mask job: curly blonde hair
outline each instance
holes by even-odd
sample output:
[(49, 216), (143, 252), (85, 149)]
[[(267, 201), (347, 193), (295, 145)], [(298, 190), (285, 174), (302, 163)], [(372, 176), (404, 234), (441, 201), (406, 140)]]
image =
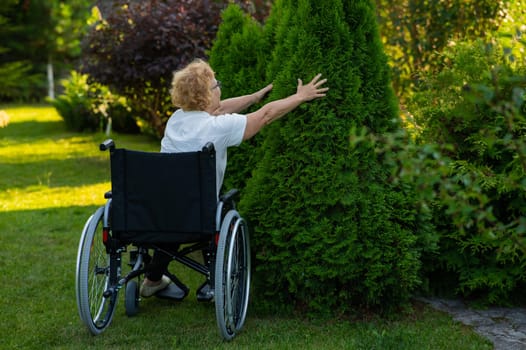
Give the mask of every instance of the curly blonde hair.
[(209, 64), (201, 59), (197, 59), (182, 69), (174, 72), (170, 91), (171, 99), (174, 106), (181, 108), (186, 111), (193, 111), (197, 110), (204, 111), (210, 104), (212, 100), (212, 91), (209, 83), (214, 79), (214, 73)]

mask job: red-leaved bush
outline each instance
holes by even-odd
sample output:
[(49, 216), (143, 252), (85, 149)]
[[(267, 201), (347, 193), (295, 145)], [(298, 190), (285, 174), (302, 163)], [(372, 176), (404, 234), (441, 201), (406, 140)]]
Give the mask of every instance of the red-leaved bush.
[(127, 97), (138, 116), (143, 119), (153, 132), (159, 136), (163, 133), (165, 123), (173, 109), (169, 97), (169, 86), (173, 72), (196, 58), (206, 58), (206, 50), (211, 47), (220, 21), (220, 12), (224, 4), (220, 2), (205, 0), (130, 1), (114, 1), (113, 7), (104, 18), (92, 27), (82, 44), (82, 60), (81, 71), (97, 82), (107, 85), (117, 92)]

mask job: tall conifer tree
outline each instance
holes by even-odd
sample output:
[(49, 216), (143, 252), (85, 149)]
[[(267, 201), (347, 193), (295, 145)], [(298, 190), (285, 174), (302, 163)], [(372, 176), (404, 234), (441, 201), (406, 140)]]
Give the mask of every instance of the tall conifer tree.
[(252, 229), (252, 246), (256, 253), (255, 290), (260, 301), (305, 307), (311, 310), (345, 312), (356, 304), (389, 308), (408, 299), (410, 293), (418, 284), (419, 256), (417, 218), (410, 192), (389, 182), (390, 168), (377, 154), (371, 144), (363, 143), (351, 146), (349, 140), (351, 130), (363, 127), (374, 133), (398, 131), (398, 107), (390, 84), (389, 69), (379, 36), (372, 3), (367, 0), (343, 1), (276, 0), (265, 26), (266, 47), (272, 48), (265, 77), (275, 85), (269, 99), (279, 99), (295, 92), (298, 77), (306, 83), (320, 72), (327, 78), (330, 89), (326, 97), (303, 105), (263, 130), (258, 163), (240, 201), (240, 209), (250, 221)]

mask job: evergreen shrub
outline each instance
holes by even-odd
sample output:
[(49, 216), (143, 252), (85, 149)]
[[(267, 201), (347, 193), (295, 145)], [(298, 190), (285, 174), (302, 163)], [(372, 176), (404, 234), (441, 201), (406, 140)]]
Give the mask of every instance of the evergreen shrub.
[[(436, 186), (434, 220), (440, 235), (440, 254), (433, 257), (428, 273), (432, 279), (434, 291), (438, 291), (441, 283), (454, 286), (457, 293), (467, 297), (475, 297), (480, 301), (488, 303), (507, 303), (519, 294), (526, 284), (526, 73), (526, 64), (523, 58), (511, 56), (512, 50), (501, 47), (498, 42), (488, 43), (477, 41), (459, 43), (444, 53), (444, 67), (436, 74), (426, 79), (422, 89), (413, 99), (411, 110), (422, 127), (421, 142), (428, 145), (442, 145), (442, 156), (447, 165), (447, 170), (442, 167), (438, 170), (443, 181)], [(441, 280), (433, 280), (439, 275)]]
[[(415, 203), (416, 197), (412, 187), (404, 183), (391, 181), (391, 164), (376, 150), (373, 142), (350, 143), (350, 135), (364, 126), (372, 135), (400, 131), (397, 102), (390, 85), (390, 73), (379, 36), (373, 4), (366, 0), (347, 2), (336, 0), (322, 2), (279, 0), (274, 3), (263, 31), (264, 46), (272, 51), (264, 56), (266, 80), (275, 83), (269, 99), (283, 98), (295, 92), (298, 77), (306, 83), (320, 72), (327, 78), (330, 89), (326, 97), (303, 105), (263, 130), (259, 141), (260, 155), (239, 204), (240, 209), (250, 222), (255, 261), (254, 288), (258, 305), (267, 309), (294, 309), (321, 314), (339, 314), (350, 312), (357, 306), (393, 310), (406, 302), (420, 283), (419, 270), (422, 251), (431, 249), (428, 219)], [(226, 45), (217, 55), (229, 55), (237, 46)], [(233, 72), (237, 67), (233, 60), (228, 69)], [(219, 74), (228, 68), (215, 68)]]

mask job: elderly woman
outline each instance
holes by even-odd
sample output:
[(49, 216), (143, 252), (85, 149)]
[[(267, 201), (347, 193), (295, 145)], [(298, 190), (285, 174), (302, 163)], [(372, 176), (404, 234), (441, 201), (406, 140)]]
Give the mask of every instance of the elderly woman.
[[(304, 102), (325, 96), (328, 88), (323, 86), (327, 79), (321, 79), (321, 74), (317, 75), (305, 86), (299, 78), (296, 93), (285, 98), (267, 103), (256, 111), (245, 115), (238, 113), (261, 100), (272, 88), (272, 83), (252, 94), (228, 99), (221, 101), (221, 82), (215, 79), (215, 74), (207, 62), (198, 59), (188, 65), (184, 68), (174, 73), (172, 82), (171, 97), (173, 104), (181, 109), (175, 111), (168, 121), (161, 144), (161, 152), (193, 152), (198, 151), (208, 142), (213, 142), (216, 152), (216, 177), (218, 194), (223, 182), (227, 161), (227, 147), (238, 146), (241, 142), (254, 136), (266, 125), (280, 118)], [(147, 269), (146, 277), (141, 287), (141, 293), (142, 297), (148, 297), (166, 288), (172, 281), (166, 276), (162, 276), (172, 258), (160, 252), (156, 251), (151, 263)], [(213, 296), (212, 292), (206, 282), (197, 290), (197, 298), (202, 301), (211, 300)]]

